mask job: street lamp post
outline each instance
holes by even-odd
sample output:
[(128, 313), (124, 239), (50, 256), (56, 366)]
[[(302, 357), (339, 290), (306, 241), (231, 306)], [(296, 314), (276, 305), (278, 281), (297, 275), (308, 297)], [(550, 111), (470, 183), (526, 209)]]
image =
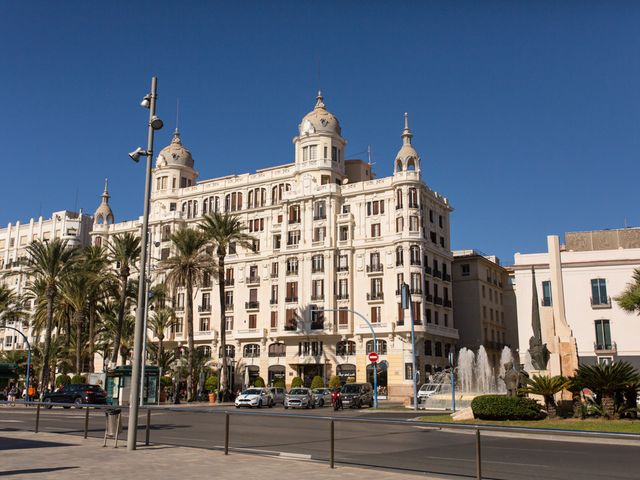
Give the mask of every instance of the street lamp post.
[[(369, 327), (372, 333), (373, 339), (373, 353), (377, 353), (377, 343), (376, 334), (373, 326), (367, 318), (358, 312), (354, 310), (344, 308), (346, 309), (320, 309), (317, 311), (330, 312), (339, 312), (344, 311), (349, 312), (357, 316), (363, 320)], [(378, 408), (377, 376), (377, 365), (373, 365), (373, 379), (374, 407)]]
[(414, 318), (413, 303), (411, 300), (409, 286), (405, 283), (401, 284), (402, 293), (401, 298), (403, 310), (404, 309), (408, 308), (410, 313), (411, 331), (412, 353), (412, 364), (413, 398), (414, 410), (418, 410), (417, 395), (417, 383), (419, 374), (416, 370), (416, 354), (415, 337)]
[(146, 156), (146, 166), (143, 223), (141, 235), (140, 276), (139, 274), (137, 305), (134, 341), (134, 353), (129, 404), (130, 408), (128, 421), (127, 450), (136, 450), (137, 430), (141, 376), (142, 350), (145, 308), (147, 299), (145, 298), (148, 227), (151, 186), (151, 176), (153, 152), (154, 132), (162, 128), (162, 121), (155, 115), (157, 95), (157, 77), (152, 77), (150, 94), (143, 99), (141, 106), (149, 109), (148, 135), (147, 150), (137, 149), (128, 155), (135, 161), (139, 161), (140, 156)]

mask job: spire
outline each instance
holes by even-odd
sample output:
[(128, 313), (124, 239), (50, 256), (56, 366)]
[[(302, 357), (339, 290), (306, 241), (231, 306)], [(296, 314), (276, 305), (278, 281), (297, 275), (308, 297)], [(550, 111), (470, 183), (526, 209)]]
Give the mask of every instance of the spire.
[(317, 101), (315, 107), (316, 109), (319, 108), (325, 109), (325, 105), (323, 101), (324, 99), (321, 90), (318, 90), (317, 99)]
[(110, 197), (110, 195), (108, 191), (108, 178), (105, 178), (104, 189), (102, 196), (102, 203), (104, 204), (108, 204), (108, 201)]
[(409, 128), (408, 123), (408, 114), (406, 111), (404, 114), (404, 129), (401, 136), (403, 140), (403, 144), (411, 144), (411, 139), (413, 136)]
[(176, 125), (176, 128), (173, 135), (172, 144), (181, 144), (180, 133), (179, 129)]

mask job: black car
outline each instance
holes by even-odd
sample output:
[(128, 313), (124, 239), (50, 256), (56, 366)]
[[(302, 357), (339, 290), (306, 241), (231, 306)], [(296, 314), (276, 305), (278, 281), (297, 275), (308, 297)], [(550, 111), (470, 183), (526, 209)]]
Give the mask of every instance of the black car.
[[(43, 403), (69, 403), (78, 406), (82, 404), (107, 404), (107, 393), (100, 387), (96, 385), (84, 384), (71, 384), (60, 387), (56, 391), (44, 394), (43, 399)], [(46, 407), (51, 408), (52, 404)]]
[(341, 388), (340, 393), (342, 401), (344, 407), (356, 408), (360, 408), (365, 405), (373, 408), (373, 389), (371, 383), (347, 383)]

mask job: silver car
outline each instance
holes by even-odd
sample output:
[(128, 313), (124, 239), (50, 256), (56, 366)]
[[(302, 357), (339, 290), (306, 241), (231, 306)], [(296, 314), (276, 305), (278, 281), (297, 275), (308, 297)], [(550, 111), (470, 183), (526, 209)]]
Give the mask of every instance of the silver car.
[(285, 409), (292, 408), (316, 408), (316, 403), (315, 399), (310, 389), (306, 388), (293, 388), (285, 395), (284, 406)]
[(318, 388), (311, 391), (316, 400), (316, 404), (318, 407), (322, 407), (325, 405), (331, 405), (331, 390), (327, 388)]
[(285, 396), (286, 392), (285, 388), (277, 387), (270, 387), (269, 390), (273, 398), (273, 402), (274, 404), (278, 404), (279, 403), (284, 404)]

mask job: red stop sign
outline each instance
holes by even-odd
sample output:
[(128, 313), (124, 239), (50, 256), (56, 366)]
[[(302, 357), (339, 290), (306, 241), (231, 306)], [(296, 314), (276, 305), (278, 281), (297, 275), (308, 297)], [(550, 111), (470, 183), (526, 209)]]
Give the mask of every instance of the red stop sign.
[(369, 352), (368, 358), (370, 361), (370, 362), (374, 363), (378, 361), (379, 357), (379, 355), (375, 352), (371, 352), (370, 354)]

